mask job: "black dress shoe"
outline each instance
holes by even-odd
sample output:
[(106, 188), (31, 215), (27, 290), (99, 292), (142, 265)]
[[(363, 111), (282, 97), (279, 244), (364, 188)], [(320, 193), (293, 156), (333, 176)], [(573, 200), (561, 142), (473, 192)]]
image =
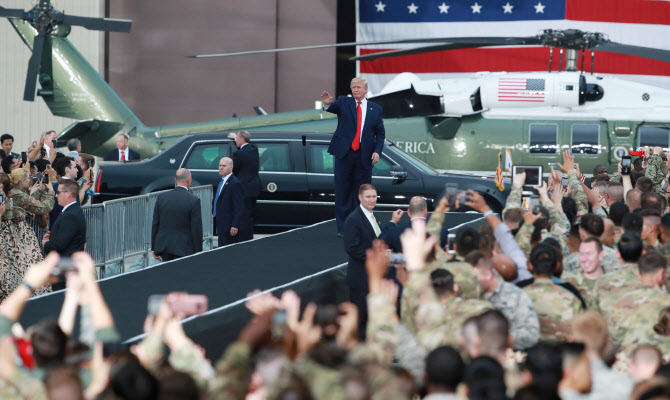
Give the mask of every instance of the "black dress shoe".
[(337, 235), (340, 239), (341, 238), (344, 236), (342, 233), (338, 233)]

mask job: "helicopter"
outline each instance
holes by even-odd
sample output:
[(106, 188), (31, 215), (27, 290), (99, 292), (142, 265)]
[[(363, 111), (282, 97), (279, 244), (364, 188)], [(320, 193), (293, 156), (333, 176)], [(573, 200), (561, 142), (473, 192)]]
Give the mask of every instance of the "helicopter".
[[(428, 49), (412, 49), (366, 55), (361, 57), (397, 56), (405, 52), (429, 51), (507, 45), (537, 45), (565, 49), (565, 70), (541, 73), (477, 73), (472, 78), (423, 81), (413, 74), (400, 74), (381, 91), (369, 98), (383, 106), (387, 138), (439, 170), (492, 173), (497, 164), (497, 153), (508, 149), (516, 164), (539, 164), (558, 161), (562, 150), (571, 148), (584, 172), (599, 164), (614, 165), (628, 149), (649, 145), (669, 148), (670, 126), (668, 115), (670, 91), (652, 86), (577, 71), (578, 51), (599, 50), (645, 56), (670, 63), (669, 52), (611, 42), (605, 35), (574, 30), (546, 30), (536, 36), (522, 37), (439, 38), (368, 42), (363, 44), (396, 43), (432, 43)], [(53, 114), (78, 120), (58, 134), (59, 145), (76, 136), (92, 154), (102, 156), (106, 151), (115, 147), (115, 136), (123, 132), (132, 138), (133, 147), (144, 158), (154, 156), (186, 134), (243, 130), (256, 131), (281, 131), (334, 132), (337, 122), (334, 115), (317, 109), (147, 128), (66, 38), (73, 24), (92, 29), (128, 32), (131, 21), (70, 17), (54, 9), (49, 0), (41, 0), (31, 11), (0, 8), (0, 16), (8, 17), (13, 27), (33, 53), (29, 64), (24, 99), (30, 101), (34, 97), (35, 81), (39, 81), (41, 89), (37, 90)], [(349, 46), (362, 43), (341, 43), (334, 46)]]

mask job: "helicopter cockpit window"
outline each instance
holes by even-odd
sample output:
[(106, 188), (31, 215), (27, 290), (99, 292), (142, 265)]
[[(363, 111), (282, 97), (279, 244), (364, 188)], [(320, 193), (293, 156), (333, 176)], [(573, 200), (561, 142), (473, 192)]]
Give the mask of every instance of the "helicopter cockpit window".
[(530, 135), (529, 152), (535, 154), (552, 154), (556, 153), (558, 149), (557, 136), (558, 126), (555, 124), (530, 124)]
[(221, 158), (226, 157), (230, 157), (230, 148), (229, 143), (208, 143), (206, 144), (200, 144), (196, 145), (188, 157), (188, 159), (184, 167), (189, 169), (204, 170), (218, 170), (218, 165)]
[(599, 125), (595, 124), (574, 124), (572, 127), (572, 139), (571, 148), (573, 154), (596, 155), (600, 153), (599, 138)]
[(667, 152), (669, 147), (670, 133), (670, 128), (666, 127), (654, 126), (641, 126), (638, 131), (640, 140), (640, 147), (661, 147)]

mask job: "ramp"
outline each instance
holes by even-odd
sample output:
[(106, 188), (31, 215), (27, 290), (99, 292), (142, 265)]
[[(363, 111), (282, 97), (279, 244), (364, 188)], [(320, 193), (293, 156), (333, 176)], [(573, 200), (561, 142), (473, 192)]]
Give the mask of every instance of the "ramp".
[[(186, 291), (193, 294), (208, 295), (210, 311), (202, 315), (184, 320), (186, 334), (206, 349), (209, 358), (216, 360), (230, 342), (236, 339), (240, 329), (249, 319), (251, 314), (244, 308), (244, 299), (247, 293), (256, 288), (273, 291), (277, 295), (288, 289), (296, 291), (305, 302), (332, 303), (346, 300), (348, 296), (345, 280), (347, 256), (341, 239), (336, 236), (336, 224), (333, 220), (242, 243), (215, 249), (141, 270), (105, 279), (99, 282), (103, 295), (110, 308), (123, 340), (129, 343), (141, 340), (149, 295), (163, 294), (173, 291)], [(31, 299), (23, 312), (21, 323), (28, 326), (47, 316), (58, 317), (64, 296), (64, 290)], [(450, 228), (468, 224), (476, 227), (485, 222), (480, 214), (451, 213), (447, 220)], [(391, 213), (379, 213), (381, 223), (388, 221)]]

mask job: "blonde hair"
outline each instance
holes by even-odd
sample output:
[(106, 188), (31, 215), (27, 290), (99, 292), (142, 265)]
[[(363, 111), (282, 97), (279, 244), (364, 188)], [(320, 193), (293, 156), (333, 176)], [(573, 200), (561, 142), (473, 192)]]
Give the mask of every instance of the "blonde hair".
[(13, 188), (18, 186), (20, 182), (28, 177), (28, 171), (22, 168), (16, 168), (9, 174), (10, 180), (10, 188)]
[(351, 81), (350, 85), (356, 82), (363, 82), (365, 86), (366, 90), (368, 87), (368, 83), (366, 79), (362, 77), (354, 77)]

